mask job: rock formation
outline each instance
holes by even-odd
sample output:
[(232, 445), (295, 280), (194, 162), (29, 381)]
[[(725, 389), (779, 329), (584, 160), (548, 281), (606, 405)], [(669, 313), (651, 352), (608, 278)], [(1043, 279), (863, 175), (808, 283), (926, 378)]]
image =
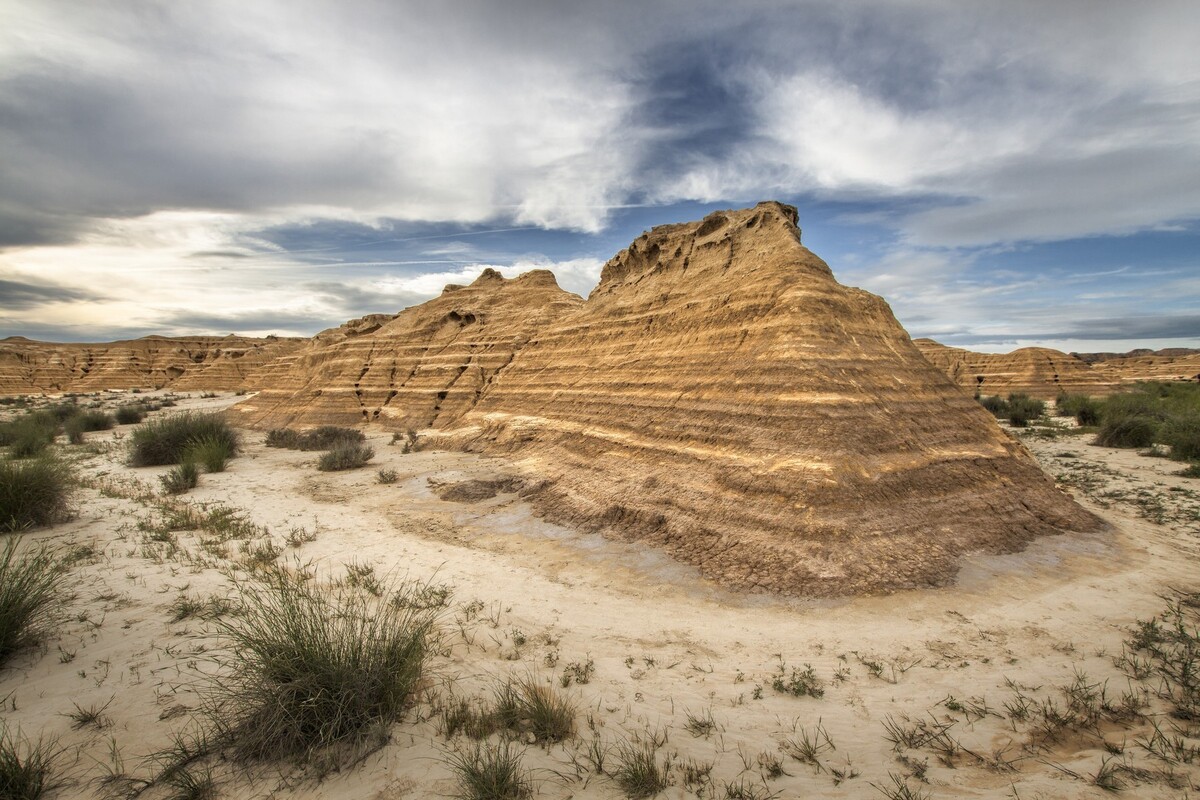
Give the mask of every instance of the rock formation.
[(1057, 350), (1037, 347), (1022, 348), (1006, 354), (979, 353), (940, 344), (930, 339), (918, 339), (913, 341), (925, 357), (970, 393), (1005, 396), (1016, 391), (1044, 399), (1052, 399), (1064, 392), (1105, 395), (1115, 390), (1119, 382), (1110, 375), (1098, 371), (1085, 361)]
[(237, 337), (171, 337), (149, 336), (139, 339), (97, 344), (36, 342), (22, 337), (10, 337), (0, 341), (0, 394), (84, 392), (112, 389), (167, 387), (186, 389), (232, 390), (257, 388), (252, 378), (254, 371), (300, 345), (295, 339)]
[(1126, 384), (1141, 381), (1200, 381), (1200, 351), (1178, 348), (1173, 352), (1163, 352), (1111, 357), (1095, 362), (1092, 369), (1111, 380)]
[[(838, 284), (826, 264), (801, 244), (794, 208), (767, 202), (751, 209), (711, 214), (700, 222), (656, 227), (608, 262), (587, 303), (546, 319), (508, 365), (493, 371), (478, 398), (433, 444), (506, 456), (527, 478), (525, 493), (548, 519), (653, 543), (729, 587), (807, 595), (833, 595), (942, 584), (952, 579), (964, 553), (1016, 551), (1038, 535), (1098, 527), (1101, 523), (1058, 491), (1022, 446), (1008, 437), (976, 402), (924, 359), (880, 297)], [(444, 321), (445, 297), (412, 312)], [(408, 418), (444, 426), (448, 418), (424, 411)]]
[(530, 339), (558, 317), (577, 308), (583, 300), (559, 288), (552, 273), (537, 269), (510, 281), (488, 268), (470, 287), (447, 286), (440, 297), (392, 316), (372, 316), (321, 333), (303, 348), (266, 368), (262, 378), (268, 388), (234, 408), (238, 423), (262, 428), (327, 424), (351, 425), (366, 421), (378, 421), (396, 429), (446, 426), (474, 406), (498, 373)]

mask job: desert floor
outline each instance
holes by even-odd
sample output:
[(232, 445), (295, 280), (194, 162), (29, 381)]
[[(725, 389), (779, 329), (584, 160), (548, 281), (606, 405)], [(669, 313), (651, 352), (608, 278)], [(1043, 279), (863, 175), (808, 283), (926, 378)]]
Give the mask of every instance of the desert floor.
[[(1186, 723), (1168, 718), (1156, 677), (1134, 680), (1121, 654), (1138, 621), (1158, 616), (1173, 590), (1200, 591), (1200, 481), (1173, 476), (1177, 462), (1092, 446), (1063, 428), (1020, 434), (1048, 471), (1112, 526), (1106, 533), (1045, 538), (1019, 554), (970, 559), (953, 586), (865, 598), (807, 601), (728, 593), (654, 551), (545, 524), (512, 492), (466, 503), (438, 499), (436, 487), (508, 475), (502, 461), (445, 452), (404, 453), (382, 429), (368, 434), (376, 455), (368, 468), (330, 474), (315, 470), (316, 453), (266, 448), (261, 433), (244, 432), (244, 453), (179, 500), (208, 511), (224, 506), (243, 522), (243, 539), (206, 547), (201, 530), (167, 531), (158, 478), (167, 468), (127, 468), (122, 427), (88, 435), (84, 446), (59, 445), (85, 478), (73, 521), (21, 535), (73, 554), (67, 619), (42, 649), (17, 656), (0, 674), (3, 717), (10, 731), (57, 742), (64, 797), (100, 797), (122, 785), (114, 775), (151, 776), (154, 756), (192, 728), (221, 656), (212, 620), (179, 616), (179, 598), (230, 597), (255, 558), (307, 566), (325, 581), (343, 577), (350, 562), (360, 577), (429, 580), (453, 590), (442, 613), (443, 644), (420, 700), (392, 730), (389, 743), (346, 769), (319, 777), (288, 765), (208, 763), (220, 798), (453, 798), (457, 786), (446, 753), (472, 745), (462, 734), (447, 738), (440, 711), (452, 696), (488, 698), (500, 680), (533, 676), (562, 689), (578, 706), (576, 737), (549, 747), (519, 742), (540, 798), (622, 798), (618, 784), (596, 767), (594, 755), (607, 749), (609, 773), (626, 742), (658, 741), (658, 761), (671, 760), (673, 783), (660, 797), (963, 797), (1078, 798), (1107, 796), (1116, 786), (1135, 797), (1196, 797), (1200, 754), (1184, 746), (1155, 755), (1152, 721), (1168, 734)], [(1047, 707), (1064, 718), (1082, 696), (1094, 698), (1094, 721), (1047, 727)], [(810, 666), (824, 695), (798, 697), (781, 690)], [(227, 395), (186, 399), (176, 408), (224, 408), (240, 398)], [(103, 708), (100, 718), (82, 726), (70, 715)], [(1142, 710), (1126, 719), (1113, 709), (1125, 702)], [(151, 787), (143, 797), (172, 796), (167, 787)], [(395, 470), (395, 483), (380, 483), (379, 469)]]

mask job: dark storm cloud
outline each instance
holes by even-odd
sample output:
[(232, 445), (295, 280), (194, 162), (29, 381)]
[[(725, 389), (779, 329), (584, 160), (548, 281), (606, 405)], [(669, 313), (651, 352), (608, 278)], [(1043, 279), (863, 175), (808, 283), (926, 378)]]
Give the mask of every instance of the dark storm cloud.
[(47, 282), (32, 282), (0, 278), (0, 308), (10, 311), (25, 310), (53, 303), (80, 301), (93, 301), (103, 299), (103, 295), (89, 291)]

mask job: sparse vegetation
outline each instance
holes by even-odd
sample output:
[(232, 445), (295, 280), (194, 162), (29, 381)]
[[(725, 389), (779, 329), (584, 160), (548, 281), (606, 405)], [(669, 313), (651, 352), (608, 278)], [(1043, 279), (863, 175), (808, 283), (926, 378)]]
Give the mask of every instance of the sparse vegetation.
[(291, 429), (275, 429), (268, 432), (265, 443), (270, 447), (307, 451), (330, 450), (342, 444), (357, 444), (365, 441), (365, 434), (361, 431), (350, 428), (334, 426), (321, 426), (309, 431), (302, 432)]
[(619, 742), (613, 757), (614, 764), (610, 774), (627, 797), (636, 800), (652, 797), (668, 787), (671, 768), (671, 759), (669, 755), (659, 761), (658, 754), (661, 742), (657, 735), (647, 736)]
[(464, 751), (452, 752), (447, 756), (447, 762), (459, 783), (456, 795), (461, 800), (522, 800), (533, 796), (533, 788), (528, 772), (521, 765), (522, 753), (514, 749), (509, 742), (505, 741), (494, 747), (480, 742)]
[(177, 464), (184, 460), (190, 448), (203, 441), (222, 442), (231, 456), (238, 452), (239, 440), (238, 434), (220, 414), (189, 412), (147, 421), (133, 430), (129, 462), (131, 466), (144, 466)]
[(45, 455), (41, 458), (20, 462), (0, 459), (0, 531), (17, 531), (39, 526), (49, 525), (64, 519), (69, 513), (68, 504), (75, 488), (75, 480), (68, 466), (60, 460), (50, 455)]
[(123, 404), (116, 409), (115, 416), (117, 423), (123, 425), (127, 425), (140, 423), (145, 417), (145, 412), (143, 408), (140, 404)]
[(59, 750), (52, 741), (40, 740), (32, 743), (19, 734), (5, 729), (0, 735), (0, 798), (7, 800), (38, 800), (53, 788), (55, 765)]
[(368, 446), (359, 443), (343, 442), (335, 446), (320, 456), (317, 463), (317, 469), (321, 471), (340, 471), (363, 467), (374, 455), (374, 450)]
[(52, 551), (45, 549), (18, 553), (18, 541), (9, 540), (0, 554), (0, 665), (21, 650), (39, 644), (53, 626), (62, 598), (62, 564)]
[(499, 726), (510, 731), (532, 736), (536, 742), (561, 742), (574, 733), (576, 709), (573, 702), (567, 696), (548, 684), (540, 683), (533, 676), (503, 683), (496, 692), (494, 713)]
[(395, 470), (389, 469), (380, 469), (377, 473), (377, 482), (384, 485), (394, 484), (398, 479), (398, 474)]
[(170, 470), (159, 478), (165, 493), (176, 495), (184, 493), (196, 487), (199, 480), (199, 469), (196, 463), (192, 461), (186, 461)]
[(193, 462), (202, 466), (208, 473), (218, 473), (224, 471), (228, 460), (235, 455), (236, 442), (231, 442), (229, 438), (209, 434), (191, 440), (186, 447), (183, 456), (184, 463)]
[(377, 599), (351, 588), (319, 583), (308, 575), (270, 566), (255, 579), (241, 584), (241, 600), (232, 621), (220, 620), (216, 623), (230, 644), (223, 659), (229, 675), (216, 681), (210, 704), (211, 718), (238, 759), (286, 758), (304, 761), (321, 751), (335, 764), (384, 743), (388, 726), (402, 715), (422, 675), (436, 629), (434, 613), (414, 608), (406, 599), (421, 588), (407, 585), (387, 590)]

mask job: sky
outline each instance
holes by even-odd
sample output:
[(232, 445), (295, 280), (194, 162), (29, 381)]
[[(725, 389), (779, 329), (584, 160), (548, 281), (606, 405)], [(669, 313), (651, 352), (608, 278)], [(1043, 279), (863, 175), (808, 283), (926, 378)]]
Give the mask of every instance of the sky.
[(840, 281), (882, 295), (911, 335), (993, 353), (1036, 344), (1080, 353), (1200, 344), (1200, 2), (929, 0), (570, 2), (477, 2), (0, 0), (0, 333), (52, 341), (104, 341), (150, 334), (308, 335), (367, 313), (394, 313), (493, 267), (509, 277), (532, 268), (551, 268), (564, 288), (586, 297), (606, 260), (653, 225), (697, 219), (711, 211), (775, 199), (798, 206), (804, 244), (827, 261)]

